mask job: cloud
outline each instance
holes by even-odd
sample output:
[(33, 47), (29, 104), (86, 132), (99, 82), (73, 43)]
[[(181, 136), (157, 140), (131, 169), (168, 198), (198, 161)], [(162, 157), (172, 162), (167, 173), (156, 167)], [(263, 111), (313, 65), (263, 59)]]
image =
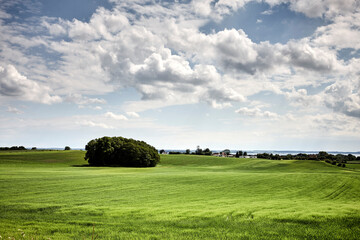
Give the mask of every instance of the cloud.
[(126, 116), (122, 115), (118, 115), (111, 112), (107, 112), (103, 115), (106, 117), (116, 120), (128, 120), (128, 118)]
[(336, 66), (337, 62), (336, 54), (330, 50), (326, 49), (322, 49), (317, 47), (313, 47), (305, 40), (301, 41), (290, 41), (283, 50), (283, 55), (287, 58), (289, 63), (296, 67), (299, 67), (305, 69), (322, 72), (330, 71)]
[(344, 15), (348, 13), (352, 12), (359, 7), (359, 1), (355, 0), (326, 0), (320, 1), (305, 0), (301, 1), (290, 1), (290, 8), (295, 11), (304, 13), (307, 17), (320, 17), (324, 16), (329, 18), (339, 14)]
[(341, 64), (337, 61), (336, 52), (330, 49), (319, 47), (307, 39), (299, 40), (292, 40), (285, 44), (271, 44), (268, 42), (255, 43), (245, 34), (244, 30), (226, 29), (213, 34), (205, 35), (198, 33), (189, 33), (193, 36), (181, 36), (189, 39), (190, 46), (183, 46), (187, 51), (191, 51), (195, 56), (196, 60), (210, 64), (215, 66), (222, 71), (228, 73), (251, 74), (249, 75), (260, 74), (269, 74), (281, 71), (286, 72), (290, 70), (310, 70), (316, 72), (329, 72)]
[(270, 10), (266, 10), (261, 13), (263, 15), (272, 15), (274, 13), (272, 9), (268, 9)]
[(20, 109), (18, 109), (14, 107), (9, 106), (7, 110), (7, 112), (18, 114), (22, 114), (25, 112), (18, 110)]
[(0, 66), (0, 94), (12, 98), (18, 98), (24, 100), (38, 102), (46, 104), (50, 104), (55, 103), (63, 101), (59, 96), (54, 96), (50, 95), (51, 91), (49, 87), (43, 86), (36, 82), (27, 78), (26, 76), (21, 75), (13, 65), (7, 65), (4, 67)]
[(8, 19), (12, 17), (13, 16), (9, 14), (4, 11), (0, 10), (0, 19)]
[(317, 106), (321, 101), (321, 97), (316, 95), (312, 96), (309, 96), (307, 90), (305, 89), (299, 89), (297, 90), (293, 88), (291, 92), (287, 92), (283, 93), (290, 102), (290, 104), (296, 106), (305, 107), (309, 108), (311, 106)]
[(360, 45), (359, 41), (357, 41), (360, 37), (360, 12), (356, 12), (351, 14), (343, 15), (336, 16), (333, 20), (333, 22), (328, 25), (320, 27), (316, 30), (314, 42), (318, 45), (326, 46), (330, 47), (334, 47), (339, 50), (339, 49), (348, 48), (360, 49)]
[(360, 91), (359, 93), (360, 85), (360, 81), (359, 76), (353, 79), (349, 79), (345, 81), (337, 82), (327, 87), (324, 92), (324, 101), (326, 106), (334, 110), (334, 111), (343, 113), (349, 116), (360, 118)]
[(105, 104), (106, 102), (106, 100), (98, 98), (90, 98), (77, 93), (73, 93), (68, 95), (65, 100), (69, 102), (71, 102), (75, 103), (79, 105), (83, 105), (100, 104)]
[(138, 113), (134, 112), (126, 112), (126, 114), (130, 117), (139, 118), (140, 117)]
[(277, 118), (278, 116), (277, 114), (269, 111), (263, 111), (259, 108), (255, 107), (256, 108), (250, 108), (244, 107), (234, 111), (237, 113), (241, 115), (242, 115), (250, 117), (268, 118)]
[(202, 16), (209, 16), (211, 14), (212, 10), (210, 4), (211, 4), (211, 0), (193, 0), (191, 3), (195, 14)]
[(290, 9), (296, 12), (302, 13), (308, 17), (312, 18), (321, 17), (331, 18), (337, 15), (347, 15), (348, 13), (355, 12), (360, 5), (359, 1), (355, 0), (303, 0), (299, 1), (289, 0), (266, 0), (264, 1), (273, 7), (274, 6), (279, 5), (284, 3), (289, 5)]
[[(66, 34), (67, 34), (66, 22), (65, 21), (61, 19), (57, 19), (48, 17), (43, 17), (42, 20), (41, 25), (45, 27), (49, 32), (51, 36), (62, 36)], [(60, 23), (57, 23), (58, 22)]]
[(229, 103), (232, 102), (243, 102), (247, 99), (239, 92), (236, 92), (234, 89), (230, 88), (223, 87), (220, 87), (216, 88), (212, 88), (208, 90), (206, 98), (207, 99), (211, 100), (211, 103), (215, 103), (212, 101), (215, 101), (224, 102), (226, 107), (227, 104), (229, 107)]
[(220, 56), (225, 69), (229, 65), (234, 68), (238, 68), (247, 72), (250, 72), (246, 66), (250, 63), (255, 62), (257, 57), (257, 53), (254, 47), (255, 44), (248, 38), (244, 31), (240, 30), (236, 31), (235, 29), (230, 29), (232, 30), (227, 30), (221, 31), (217, 34), (213, 36), (214, 40), (215, 50), (216, 50), (215, 54)]
[[(346, 1), (342, 6), (339, 1), (319, 1), (309, 2), (278, 0), (265, 1), (272, 7), (285, 3), (289, 5), (293, 11), (300, 12), (310, 17), (323, 16), (334, 21), (329, 23), (326, 27), (320, 27), (313, 36), (298, 40), (291, 40), (284, 44), (265, 42), (256, 43), (241, 29), (227, 29), (209, 34), (202, 33), (199, 28), (211, 20), (220, 20), (226, 15), (246, 6), (249, 1), (244, 0), (232, 1), (225, 0), (215, 1), (193, 1), (189, 4), (182, 2), (164, 2), (155, 4), (151, 1), (123, 1), (113, 0), (114, 6), (110, 11), (100, 6), (87, 22), (74, 19), (70, 21), (57, 18), (42, 17), (37, 30), (37, 37), (27, 41), (20, 29), (10, 24), (5, 28), (6, 47), (2, 55), (6, 62), (22, 61), (20, 70), (28, 75), (27, 82), (35, 82), (46, 97), (35, 98), (40, 102), (57, 102), (61, 98), (80, 105), (105, 104), (105, 100), (90, 96), (112, 92), (122, 88), (135, 88), (141, 95), (141, 100), (132, 102), (134, 109), (126, 108), (130, 111), (139, 111), (166, 106), (204, 102), (217, 109), (232, 107), (235, 103), (244, 102), (250, 96), (263, 91), (269, 91), (284, 95), (294, 103), (307, 104), (312, 97), (292, 89), (311, 85), (331, 82), (330, 78), (334, 78), (347, 73), (341, 71), (351, 71), (347, 64), (338, 59), (336, 48), (351, 46), (357, 47), (355, 40), (358, 34), (357, 22), (359, 18), (351, 7), (358, 7), (354, 1)], [(50, 60), (24, 54), (34, 47), (42, 46), (47, 53), (56, 56)], [(23, 98), (20, 89), (25, 89), (17, 86), (12, 93), (12, 98)], [(343, 33), (347, 40), (338, 40)], [(272, 14), (272, 8), (262, 14)], [(34, 59), (38, 62), (35, 66), (31, 65)], [(47, 84), (41, 88), (40, 82)], [(15, 48), (16, 43), (22, 47)], [(337, 31), (338, 27), (345, 32)], [(8, 88), (7, 95), (12, 92)], [(37, 82), (28, 79), (37, 79)]]
[(87, 120), (82, 120), (84, 121), (76, 122), (76, 124), (81, 126), (96, 127), (107, 129), (111, 129), (115, 128), (111, 126), (104, 123), (98, 123), (93, 121)]

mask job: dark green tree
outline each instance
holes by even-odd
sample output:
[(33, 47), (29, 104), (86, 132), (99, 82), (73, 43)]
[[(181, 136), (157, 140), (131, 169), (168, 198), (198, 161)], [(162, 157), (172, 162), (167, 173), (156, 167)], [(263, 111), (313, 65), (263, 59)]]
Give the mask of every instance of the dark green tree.
[(85, 160), (87, 160), (90, 165), (95, 166), (113, 166), (136, 167), (155, 167), (160, 161), (160, 157), (157, 150), (152, 146), (142, 141), (120, 137), (101, 137), (103, 138), (94, 139), (88, 142), (85, 148), (86, 150)]
[(212, 154), (212, 150), (211, 152), (209, 148), (206, 148), (203, 152), (204, 155), (211, 155)]
[(240, 150), (241, 151), (237, 151), (235, 156), (237, 157), (235, 158), (239, 158), (243, 156), (243, 152)]
[(199, 147), (201, 146), (197, 146), (197, 148), (195, 152), (196, 155), (203, 155), (203, 150)]
[(347, 161), (355, 161), (356, 159), (356, 157), (354, 155), (350, 154), (348, 154), (347, 157)]
[(68, 146), (67, 146), (63, 149), (66, 150), (70, 150), (72, 149)]
[(317, 156), (319, 160), (324, 160), (329, 158), (329, 154), (328, 153), (324, 151), (320, 151), (317, 155)]

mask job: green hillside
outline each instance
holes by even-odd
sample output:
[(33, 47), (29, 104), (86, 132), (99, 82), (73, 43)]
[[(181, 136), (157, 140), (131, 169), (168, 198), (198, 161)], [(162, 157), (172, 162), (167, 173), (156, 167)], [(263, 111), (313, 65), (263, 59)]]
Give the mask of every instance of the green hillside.
[(276, 239), (280, 238), (297, 239), (357, 239), (360, 234), (360, 170), (333, 166), (323, 162), (305, 161), (276, 161), (256, 159), (241, 159), (186, 155), (162, 155), (160, 164), (154, 168), (131, 168), (87, 167), (84, 159), (85, 151), (28, 151), (26, 152), (0, 152), (0, 234), (3, 239), (10, 237), (17, 239), (94, 239), (141, 239)]

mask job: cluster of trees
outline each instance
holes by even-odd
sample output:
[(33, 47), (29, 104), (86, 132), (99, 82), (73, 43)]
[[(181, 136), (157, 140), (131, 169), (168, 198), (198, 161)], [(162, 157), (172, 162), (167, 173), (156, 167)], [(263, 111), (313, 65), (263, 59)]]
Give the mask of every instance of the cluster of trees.
[(121, 137), (101, 137), (103, 138), (94, 139), (88, 142), (85, 148), (86, 150), (85, 160), (87, 160), (90, 165), (95, 166), (113, 166), (136, 167), (155, 167), (160, 161), (160, 157), (157, 150), (152, 146), (143, 141), (134, 140)]
[(0, 151), (4, 151), (15, 150), (25, 150), (27, 149), (23, 146), (14, 146), (10, 147), (0, 147)]
[(244, 153), (241, 149), (240, 151), (237, 151), (235, 155), (236, 158), (241, 158), (239, 157), (247, 156), (247, 152), (245, 150)]
[[(191, 152), (191, 150), (190, 149), (186, 149), (185, 152), (175, 151), (169, 151), (168, 154), (188, 154), (201, 155), (205, 155), (209, 156), (212, 155), (212, 151), (208, 148), (204, 149), (204, 150), (198, 146), (197, 145), (197, 150), (196, 148), (195, 152)], [(166, 153), (164, 149), (162, 149), (161, 151), (160, 149), (160, 154), (162, 154)]]
[[(183, 154), (183, 152), (177, 151), (169, 151), (168, 154)], [(166, 151), (163, 149), (158, 152), (161, 154), (166, 154)]]
[(290, 155), (292, 154), (285, 155), (262, 153), (257, 154), (257, 158), (269, 159), (274, 160), (313, 160), (324, 161), (330, 163), (334, 165), (345, 167), (345, 162), (346, 164), (349, 160), (350, 161), (360, 160), (360, 157), (355, 157), (355, 156), (351, 154), (345, 155), (339, 154), (335, 155), (327, 153), (327, 152), (322, 151), (317, 154), (310, 154), (300, 153), (296, 155)]
[(207, 148), (204, 150), (199, 147), (201, 146), (197, 146), (197, 148), (194, 154), (197, 155), (212, 155), (212, 151), (208, 148)]
[[(197, 145), (197, 150), (196, 148), (195, 152), (191, 152), (191, 150), (187, 148), (185, 152), (175, 151), (169, 151), (168, 154), (189, 154), (200, 155), (204, 155), (211, 156), (213, 152), (208, 148), (203, 149), (198, 146)], [(237, 151), (235, 156), (238, 158), (240, 157), (247, 156), (247, 152), (239, 151)], [(227, 156), (231, 155), (229, 148), (224, 150), (220, 152), (221, 156), (223, 154)], [(161, 151), (160, 149), (160, 154), (162, 154), (166, 153), (164, 149), (162, 149)]]
[(184, 154), (182, 152), (176, 151), (170, 151), (169, 154)]
[[(205, 150), (201, 149), (198, 145), (197, 148), (194, 153), (190, 151), (192, 150), (188, 149), (187, 148), (185, 152), (175, 151), (169, 151), (168, 154), (186, 154), (203, 155), (208, 155), (208, 156), (212, 155), (212, 151), (208, 148), (204, 149)], [(166, 151), (162, 149), (161, 151), (160, 149), (160, 154), (166, 153), (164, 152)]]

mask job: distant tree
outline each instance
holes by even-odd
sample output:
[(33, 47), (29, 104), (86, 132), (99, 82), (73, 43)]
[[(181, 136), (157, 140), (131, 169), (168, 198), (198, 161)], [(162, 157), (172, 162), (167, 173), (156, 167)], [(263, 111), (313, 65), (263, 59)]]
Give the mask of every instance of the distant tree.
[(164, 154), (165, 152), (165, 150), (163, 148), (161, 151), (160, 149), (160, 154)]
[(186, 149), (185, 155), (186, 154), (190, 154), (190, 149)]
[(239, 151), (237, 151), (235, 157), (238, 158), (239, 158), (243, 156), (243, 151), (241, 150)]
[(335, 161), (339, 163), (346, 162), (347, 156), (345, 156), (341, 154), (337, 154), (336, 156), (335, 154)]
[(152, 146), (143, 141), (134, 140), (121, 137), (101, 137), (103, 138), (94, 139), (88, 142), (85, 148), (87, 151), (85, 155), (85, 160), (87, 160), (90, 165), (95, 166), (113, 166), (136, 167), (155, 167), (160, 161), (160, 156), (157, 150)]
[(31, 151), (32, 150), (37, 150), (37, 148), (36, 147), (32, 147)]
[(329, 154), (328, 153), (324, 151), (320, 151), (317, 155), (317, 156), (319, 160), (324, 160), (329, 158)]
[(1, 147), (0, 149), (3, 150), (25, 150), (27, 149), (23, 146), (11, 146), (13, 147), (8, 148), (10, 147)]
[(281, 158), (279, 154), (275, 154), (272, 159), (275, 160), (280, 160)]
[(352, 154), (348, 154), (347, 157), (347, 161), (355, 161), (357, 158), (353, 155)]
[(245, 156), (247, 156), (247, 152), (246, 151), (242, 154)]
[[(349, 161), (357, 160), (358, 158), (350, 154), (346, 155), (339, 154), (335, 155), (329, 154), (326, 152), (322, 151), (317, 154), (311, 154), (299, 153), (295, 155), (287, 154), (288, 155), (284, 155), (274, 154), (276, 155), (265, 153), (259, 153), (257, 154), (257, 158), (269, 159), (276, 160), (282, 159), (285, 160), (289, 160), (293, 159), (298, 160), (312, 160), (317, 161), (319, 160), (324, 161), (333, 165), (336, 165), (341, 166)], [(244, 155), (246, 155), (246, 152), (244, 152)]]
[(195, 152), (196, 155), (203, 155), (203, 150), (199, 147), (201, 146), (197, 146), (197, 148)]
[(67, 146), (63, 149), (66, 150), (70, 150), (72, 149), (68, 146)]
[(212, 154), (212, 150), (211, 152), (209, 148), (206, 148), (203, 153), (205, 155), (211, 155)]
[(13, 146), (11, 147), (0, 147), (0, 150), (3, 151), (7, 151), (11, 150), (12, 151), (21, 150), (25, 150), (27, 149), (23, 146)]
[(182, 154), (182, 152), (176, 151), (170, 151), (169, 154)]
[(295, 159), (300, 160), (308, 160), (308, 155), (303, 153), (300, 153), (296, 155)]

